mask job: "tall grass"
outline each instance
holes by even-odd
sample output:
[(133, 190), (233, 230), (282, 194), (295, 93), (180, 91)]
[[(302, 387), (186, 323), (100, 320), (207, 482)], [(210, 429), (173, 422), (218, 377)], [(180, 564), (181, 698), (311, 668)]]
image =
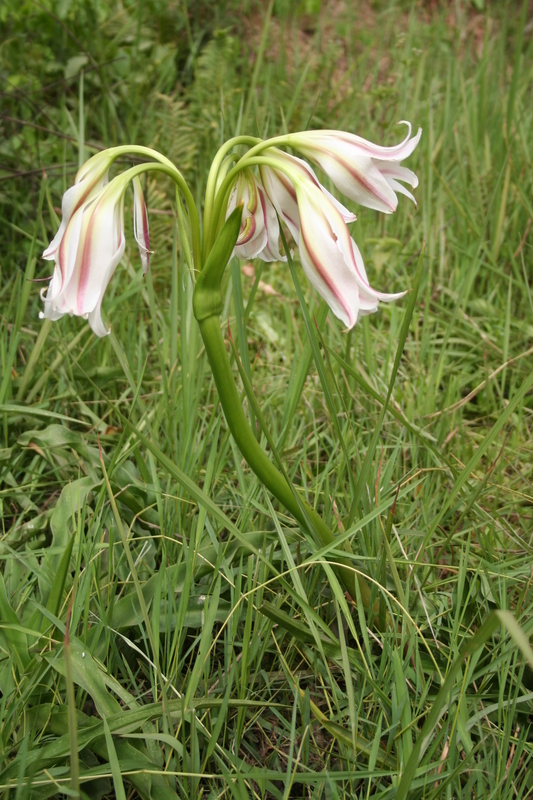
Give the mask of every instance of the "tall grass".
[[(527, 3), (408, 4), (403, 2), (275, 4), (268, 29), (260, 3), (114, 3), (15, 4), (9, 0), (1, 9), (3, 92), (0, 205), (3, 233), (0, 293), (0, 693), (0, 794), (6, 797), (279, 798), (531, 798), (533, 673), (527, 661), (532, 626), (533, 466), (531, 227), (532, 45)], [(270, 436), (291, 478), (334, 530), (352, 543), (352, 567), (367, 576), (389, 624), (381, 634), (369, 621), (362, 604), (347, 601), (331, 568), (336, 550), (319, 550), (260, 486), (227, 432), (192, 311), (193, 283), (186, 246), (180, 240), (171, 186), (158, 179), (146, 185), (155, 255), (145, 280), (135, 251), (128, 251), (105, 297), (112, 334), (98, 341), (83, 321), (40, 322), (38, 290), (50, 267), (38, 258), (57, 227), (61, 198), (81, 160), (102, 147), (129, 142), (156, 146), (176, 161), (201, 197), (210, 160), (222, 140), (244, 130), (260, 136), (310, 127), (342, 128), (390, 145), (401, 137), (400, 118), (425, 130), (412, 164), (420, 179), (416, 210), (405, 201), (391, 218), (360, 209), (353, 230), (374, 285), (391, 292), (413, 287), (419, 264), (420, 284), (408, 329), (404, 327), (409, 299), (383, 309), (347, 334), (304, 282), (295, 253), (295, 276), (307, 304), (301, 307), (287, 264), (228, 269), (223, 325), (230, 326), (244, 373), (252, 383)], [(243, 402), (265, 447), (268, 442), (243, 388)], [(253, 71), (263, 41), (264, 65)]]

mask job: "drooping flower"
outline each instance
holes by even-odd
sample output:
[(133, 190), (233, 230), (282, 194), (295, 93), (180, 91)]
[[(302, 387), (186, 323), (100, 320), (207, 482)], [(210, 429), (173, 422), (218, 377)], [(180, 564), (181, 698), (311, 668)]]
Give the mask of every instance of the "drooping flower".
[(258, 257), (265, 261), (286, 260), (279, 251), (279, 224), (276, 212), (263, 187), (255, 177), (251, 169), (247, 168), (240, 172), (238, 176), (229, 199), (226, 217), (228, 217), (240, 203), (243, 207), (241, 228), (234, 252), (238, 257), (248, 259)]
[(359, 249), (352, 238), (341, 214), (330, 201), (321, 194), (315, 186), (297, 187), (297, 192), (301, 223), (300, 227), (299, 246), (300, 259), (305, 273), (312, 284), (328, 304), (337, 317), (341, 319), (348, 328), (352, 328), (360, 316), (377, 310), (380, 301), (391, 301), (399, 298), (404, 293), (394, 294), (387, 294), (376, 291), (370, 286)]
[(286, 154), (276, 153), (268, 158), (269, 163), (260, 165), (260, 174), (267, 193), (280, 217), (286, 224), (299, 247), (301, 264), (307, 277), (335, 314), (351, 329), (361, 315), (368, 314), (376, 310), (380, 301), (393, 301), (405, 293), (387, 294), (375, 290), (370, 286), (360, 251), (350, 235), (347, 224), (356, 218), (321, 186), (310, 167), (302, 161)]
[(51, 259), (58, 248), (71, 218), (77, 210), (99, 194), (102, 189), (108, 182), (108, 172), (113, 159), (109, 151), (103, 151), (85, 162), (77, 173), (74, 184), (64, 194), (62, 200), (62, 219), (57, 234), (43, 254), (44, 259)]
[(134, 233), (139, 247), (143, 271), (147, 271), (149, 264), (149, 238), (147, 214), (139, 178), (130, 171), (116, 177), (107, 184), (107, 168), (104, 175), (94, 173), (85, 193), (79, 193), (79, 186), (84, 186), (84, 178), (68, 190), (63, 199), (63, 219), (57, 235), (43, 254), (44, 259), (55, 261), (54, 273), (49, 285), (40, 295), (45, 305), (40, 317), (55, 320), (67, 313), (88, 319), (90, 326), (99, 337), (108, 333), (101, 316), (101, 306), (104, 293), (125, 250), (124, 221), (124, 195), (129, 182), (133, 181), (134, 197)]
[[(378, 292), (369, 285), (361, 255), (346, 226), (357, 218), (323, 186), (308, 162), (277, 148), (277, 144), (289, 145), (319, 165), (346, 196), (369, 207), (389, 213), (396, 209), (398, 192), (413, 197), (401, 181), (415, 188), (418, 182), (416, 175), (400, 163), (411, 154), (420, 139), (421, 131), (411, 138), (411, 125), (409, 131), (404, 141), (394, 147), (380, 147), (352, 134), (338, 131), (311, 131), (279, 137), (270, 145), (268, 141), (247, 160), (244, 155), (232, 189), (226, 211), (228, 217), (237, 206), (242, 206), (241, 227), (234, 253), (243, 258), (259, 257), (266, 261), (285, 260), (279, 249), (279, 217), (287, 226), (300, 248), (302, 264), (308, 277), (336, 314), (350, 328), (360, 315), (376, 310), (379, 302), (399, 297)], [(91, 158), (79, 171), (74, 185), (65, 194), (62, 205), (63, 215), (59, 231), (42, 256), (55, 262), (52, 280), (42, 295), (45, 308), (41, 316), (56, 319), (67, 313), (85, 316), (98, 336), (108, 333), (101, 318), (102, 297), (125, 248), (123, 214), (125, 188), (131, 180), (134, 186), (134, 233), (139, 246), (144, 271), (148, 270), (149, 250), (148, 219), (138, 176), (139, 170), (156, 169), (174, 178), (185, 196), (193, 222), (192, 244), (197, 266), (201, 269), (201, 235), (195, 203), (182, 175), (167, 158), (149, 148), (124, 146), (105, 151)], [(109, 167), (116, 158), (129, 152), (155, 160), (135, 168), (107, 183)], [(216, 169), (210, 184), (212, 195), (222, 186), (225, 172), (217, 176)], [(206, 198), (206, 208), (212, 208), (214, 197)], [(259, 180), (251, 169), (255, 164), (259, 169)], [(209, 228), (207, 224), (206, 237), (209, 246)]]
[(300, 181), (302, 185), (314, 185), (334, 205), (341, 215), (345, 222), (351, 222), (356, 220), (356, 215), (351, 212), (330, 193), (319, 181), (312, 168), (304, 160), (286, 153), (276, 148), (272, 148), (268, 152), (270, 158), (278, 167), (260, 166), (260, 173), (263, 184), (279, 216), (285, 222), (293, 237), (297, 242), (300, 228), (299, 213), (295, 182)]
[(411, 123), (402, 121), (409, 129), (406, 137), (400, 144), (390, 147), (379, 146), (351, 133), (331, 130), (316, 130), (293, 134), (288, 138), (291, 145), (308, 158), (317, 163), (344, 195), (366, 207), (387, 213), (395, 212), (397, 205), (397, 193), (403, 194), (416, 202), (411, 192), (402, 185), (401, 180), (415, 189), (418, 184), (418, 178), (410, 169), (400, 166), (400, 162), (409, 156), (415, 149), (421, 137), (421, 129), (411, 138)]

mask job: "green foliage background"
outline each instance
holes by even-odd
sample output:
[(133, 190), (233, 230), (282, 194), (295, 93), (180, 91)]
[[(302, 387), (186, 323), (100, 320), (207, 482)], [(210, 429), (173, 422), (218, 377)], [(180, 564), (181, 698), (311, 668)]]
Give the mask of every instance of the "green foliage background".
[[(0, 796), (38, 798), (81, 792), (82, 797), (381, 798), (531, 798), (533, 675), (527, 661), (532, 624), (532, 337), (532, 10), (529, 2), (275, 2), (271, 19), (263, 2), (151, 0), (136, 2), (4, 0), (0, 8), (0, 214), (3, 236), (0, 264)], [(354, 550), (353, 567), (367, 574), (392, 625), (382, 634), (369, 625), (362, 603), (348, 603), (327, 564), (336, 552), (322, 553), (272, 501), (242, 461), (225, 427), (191, 308), (193, 280), (177, 229), (173, 189), (159, 178), (146, 183), (154, 254), (150, 274), (143, 280), (135, 248), (128, 249), (103, 302), (113, 333), (97, 341), (83, 320), (39, 321), (39, 291), (52, 266), (38, 258), (57, 228), (62, 196), (81, 162), (102, 147), (131, 142), (157, 147), (179, 165), (200, 201), (211, 160), (221, 142), (241, 131), (263, 136), (310, 127), (340, 128), (389, 145), (399, 140), (401, 118), (423, 127), (423, 138), (409, 165), (420, 176), (416, 209), (406, 201), (391, 218), (360, 208), (353, 229), (375, 287), (393, 292), (411, 287), (421, 257), (422, 281), (387, 411), (383, 415), (407, 301), (384, 308), (347, 334), (301, 279), (321, 358), (315, 359), (286, 264), (228, 269), (223, 326), (229, 325), (279, 451), (294, 482)], [(520, 628), (504, 615), (501, 629), (484, 622), (495, 609), (512, 612)], [(461, 648), (477, 633), (476, 646), (463, 660)]]

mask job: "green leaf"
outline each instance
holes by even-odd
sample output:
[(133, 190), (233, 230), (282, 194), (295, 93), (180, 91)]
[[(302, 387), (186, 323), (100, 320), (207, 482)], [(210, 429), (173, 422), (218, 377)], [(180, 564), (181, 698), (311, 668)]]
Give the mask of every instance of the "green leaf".
[[(52, 614), (57, 617), (60, 611), (66, 579), (68, 574), (71, 556), (76, 534), (74, 533), (70, 538), (62, 555), (53, 581), (52, 586), (46, 605), (46, 609)], [(41, 630), (44, 630), (49, 626), (46, 617), (42, 617)]]
[(492, 635), (500, 624), (506, 629), (530, 665), (533, 666), (533, 651), (525, 634), (512, 614), (507, 611), (498, 610), (491, 613), (475, 634), (462, 647), (457, 657), (452, 664), (440, 689), (430, 708), (429, 713), (417, 739), (406, 767), (401, 778), (395, 800), (406, 800), (410, 786), (415, 776), (420, 757), (428, 745), (434, 730), (440, 718), (447, 708), (454, 689), (455, 678), (462, 668), (466, 657), (476, 652)]
[(0, 641), (4, 640), (7, 651), (15, 656), (18, 667), (22, 673), (30, 660), (26, 635), (20, 627), (20, 622), (15, 612), (10, 605), (3, 576), (0, 572)]
[[(51, 518), (50, 525), (53, 536), (53, 546), (62, 548), (66, 548), (72, 538), (69, 532), (69, 524), (71, 519), (80, 512), (86, 500), (89, 493), (95, 486), (95, 480), (87, 476), (74, 481), (64, 486)], [(52, 565), (60, 561), (60, 556), (53, 555), (50, 559)]]
[(112, 773), (115, 796), (118, 800), (126, 800), (126, 794), (121, 774), (121, 767), (118, 759), (117, 754), (107, 720), (104, 718), (103, 723), (108, 755)]

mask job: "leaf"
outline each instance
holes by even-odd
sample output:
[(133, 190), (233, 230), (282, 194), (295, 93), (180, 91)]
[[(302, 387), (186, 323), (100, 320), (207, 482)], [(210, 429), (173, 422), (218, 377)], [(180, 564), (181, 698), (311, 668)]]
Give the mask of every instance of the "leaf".
[[(75, 539), (75, 532), (71, 537), (62, 555), (53, 581), (52, 586), (46, 605), (46, 609), (52, 614), (57, 617), (59, 613), (61, 606), (65, 584), (68, 573), (72, 551)], [(41, 630), (44, 630), (49, 626), (46, 617), (42, 617)]]
[(533, 651), (524, 632), (511, 612), (499, 610), (491, 613), (476, 633), (464, 644), (452, 665), (436, 697), (432, 703), (429, 713), (417, 739), (406, 767), (401, 778), (395, 800), (405, 800), (417, 769), (421, 753), (425, 750), (431, 738), (433, 731), (452, 699), (455, 679), (462, 667), (466, 657), (471, 655), (485, 643), (500, 625), (506, 629), (531, 666), (533, 666)]
[(0, 641), (4, 639), (6, 643), (8, 652), (14, 655), (18, 666), (22, 673), (30, 660), (26, 635), (20, 627), (19, 620), (15, 612), (10, 605), (3, 576), (0, 572), (0, 619), (1, 623), (0, 632)]
[[(69, 530), (69, 522), (75, 515), (79, 513), (85, 502), (90, 491), (97, 485), (92, 477), (83, 477), (72, 482), (64, 486), (51, 518), (50, 525), (53, 536), (53, 546), (63, 548), (67, 547), (70, 539)], [(56, 569), (55, 565), (59, 562), (61, 556), (50, 556), (50, 560)]]
[[(131, 592), (116, 602), (113, 608), (112, 623), (114, 628), (121, 630), (136, 625), (140, 618), (140, 606), (135, 593)], [(249, 555), (257, 552), (257, 548), (263, 547), (265, 543), (265, 533), (260, 531), (241, 535), (241, 541), (231, 541), (223, 546), (224, 559), (229, 564), (243, 556)], [(198, 551), (198, 556), (195, 562), (194, 576), (197, 580), (213, 571), (220, 548), (210, 545)], [(173, 587), (175, 592), (181, 592), (183, 582), (186, 578), (187, 564), (181, 563), (166, 567), (166, 573), (165, 585)], [(142, 593), (147, 605), (153, 596), (158, 577), (157, 572), (142, 584)], [(200, 610), (190, 605), (187, 612), (195, 615), (186, 624), (192, 624)]]
[(126, 795), (121, 774), (121, 769), (107, 720), (104, 718), (103, 723), (108, 756), (112, 773), (115, 796), (118, 800), (126, 800)]

